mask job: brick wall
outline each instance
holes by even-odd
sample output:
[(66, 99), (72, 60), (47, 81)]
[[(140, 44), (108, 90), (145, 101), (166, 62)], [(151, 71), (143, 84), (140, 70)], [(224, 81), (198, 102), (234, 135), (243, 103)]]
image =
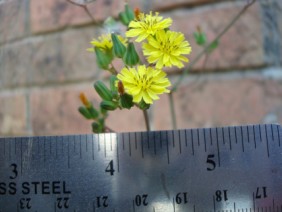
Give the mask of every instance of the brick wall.
[[(94, 102), (98, 104), (99, 98), (95, 93), (92, 85), (95, 80), (104, 76), (96, 66), (94, 56), (85, 51), (90, 40), (101, 33), (100, 29), (93, 24), (82, 8), (73, 5), (64, 0), (1, 0), (0, 5), (0, 135), (34, 135), (91, 133), (90, 123), (78, 114), (77, 109), (80, 104), (78, 96), (81, 91), (85, 92)], [(273, 122), (280, 123), (282, 119), (282, 43), (281, 39), (282, 29), (282, 4), (280, 0), (258, 0), (221, 39), (219, 48), (209, 57), (207, 65), (203, 68), (204, 58), (194, 68), (174, 96), (176, 106), (177, 122), (179, 128), (216, 126)], [(232, 1), (206, 0), (157, 0), (153, 1), (139, 0), (129, 0), (132, 6), (137, 6), (145, 11), (155, 10), (160, 11), (163, 16), (170, 16), (174, 19), (173, 29), (182, 31), (190, 42), (193, 48), (191, 60), (199, 53), (200, 49), (193, 40), (193, 33), (199, 24), (206, 33), (209, 39), (213, 39), (233, 17), (237, 14), (247, 1), (243, 0)], [(136, 109), (129, 111), (116, 111), (110, 114), (107, 125), (117, 131), (136, 131), (145, 130), (142, 113)], [(154, 130), (171, 129), (171, 124), (167, 96), (163, 96), (150, 110), (150, 117)], [(100, 22), (110, 15), (116, 16), (123, 7), (123, 1), (117, 0), (97, 0), (88, 7), (96, 19)], [(172, 81), (179, 76), (171, 75)]]

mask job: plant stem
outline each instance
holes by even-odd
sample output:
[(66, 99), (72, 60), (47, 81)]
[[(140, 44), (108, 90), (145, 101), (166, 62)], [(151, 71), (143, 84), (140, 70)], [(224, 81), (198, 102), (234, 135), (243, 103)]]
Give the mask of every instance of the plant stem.
[(172, 126), (175, 131), (177, 129), (176, 118), (174, 103), (173, 96), (173, 92), (171, 92), (167, 95), (169, 96), (170, 110), (172, 121)]
[(146, 109), (141, 111), (143, 111), (143, 113), (144, 117), (146, 126), (146, 129), (148, 132), (151, 131), (150, 128), (149, 117), (148, 116), (148, 112)]
[(215, 42), (221, 38), (234, 24), (246, 11), (250, 6), (256, 2), (256, 0), (253, 0), (245, 6), (243, 8), (220, 33), (204, 48), (188, 66), (179, 77), (178, 79), (172, 88), (171, 91), (172, 92), (176, 91), (185, 76), (188, 72), (201, 58), (209, 49), (211, 44), (214, 42)]

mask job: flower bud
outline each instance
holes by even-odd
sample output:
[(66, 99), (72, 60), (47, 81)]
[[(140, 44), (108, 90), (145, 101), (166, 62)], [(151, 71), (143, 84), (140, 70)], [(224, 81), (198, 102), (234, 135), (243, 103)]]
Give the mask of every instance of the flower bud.
[(125, 94), (121, 95), (120, 99), (120, 103), (123, 108), (125, 108), (129, 109), (134, 105), (133, 101), (133, 97), (130, 95), (126, 93), (123, 93)]
[(96, 122), (93, 122), (92, 125), (92, 131), (95, 133), (99, 133), (103, 132), (103, 126), (100, 124)]
[(140, 109), (145, 110), (149, 109), (150, 106), (151, 105), (144, 102), (146, 101), (142, 100), (141, 103), (140, 101), (138, 105)]
[(100, 107), (106, 110), (113, 110), (117, 109), (118, 105), (116, 102), (105, 100), (104, 100), (100, 103)]
[(98, 81), (94, 83), (94, 87), (96, 91), (103, 100), (108, 100), (108, 101), (112, 100), (112, 96), (111, 92), (102, 81), (98, 80), (100, 81)]
[(128, 26), (131, 21), (134, 20), (134, 11), (127, 5), (129, 4), (125, 4), (125, 10), (124, 12), (120, 12), (119, 14), (119, 18), (122, 23), (126, 26)]
[(129, 43), (127, 47), (126, 51), (123, 58), (124, 63), (129, 66), (133, 66), (137, 64), (139, 61), (139, 57), (135, 49), (135, 47), (133, 43)]
[(107, 69), (108, 69), (109, 64), (111, 63), (111, 59), (109, 55), (105, 53), (100, 49), (96, 47), (95, 48), (95, 52), (98, 66), (100, 67), (98, 68)]
[(135, 16), (134, 11), (130, 8), (128, 4), (125, 4), (125, 12), (128, 18), (128, 19), (130, 23), (133, 19), (134, 21)]
[(126, 50), (126, 48), (123, 44), (119, 39), (117, 35), (113, 33), (112, 32), (111, 36), (113, 44), (113, 49), (114, 53), (118, 58), (122, 58)]
[(88, 108), (86, 108), (82, 106), (78, 108), (78, 111), (87, 119), (91, 119), (92, 117), (90, 113), (87, 109)]

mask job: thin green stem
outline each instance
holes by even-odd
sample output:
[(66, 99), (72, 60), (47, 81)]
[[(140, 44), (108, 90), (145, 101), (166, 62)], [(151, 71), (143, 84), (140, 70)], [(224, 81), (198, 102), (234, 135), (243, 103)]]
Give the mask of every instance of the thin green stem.
[(243, 8), (220, 33), (204, 48), (188, 66), (179, 77), (175, 84), (174, 85), (171, 90), (172, 92), (176, 91), (179, 86), (183, 80), (185, 76), (188, 72), (202, 57), (209, 49), (211, 44), (214, 42), (215, 42), (221, 38), (234, 24), (247, 10), (250, 6), (256, 2), (256, 0), (253, 0), (245, 6)]
[(176, 118), (175, 108), (174, 103), (173, 96), (173, 92), (171, 92), (167, 95), (169, 96), (170, 110), (172, 121), (172, 125), (174, 130), (175, 130), (177, 129)]
[(141, 111), (143, 111), (143, 113), (144, 117), (146, 126), (146, 129), (148, 132), (151, 131), (150, 128), (149, 117), (148, 116), (148, 112), (146, 109)]

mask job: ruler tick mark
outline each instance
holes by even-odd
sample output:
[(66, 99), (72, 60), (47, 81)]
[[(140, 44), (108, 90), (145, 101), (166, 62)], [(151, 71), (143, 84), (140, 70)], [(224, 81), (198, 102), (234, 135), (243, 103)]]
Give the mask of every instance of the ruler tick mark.
[(193, 130), (190, 130), (191, 135), (191, 139), (192, 151), (192, 155), (194, 155), (194, 143), (193, 134)]
[(270, 127), (271, 125), (271, 133), (272, 141), (274, 141), (274, 136), (273, 129), (273, 125), (271, 123)]
[(225, 133), (224, 128), (221, 128), (222, 134), (223, 143), (225, 146)]
[(237, 144), (238, 143), (237, 136), (237, 132), (236, 127), (234, 127), (235, 135), (235, 143)]
[(185, 144), (187, 148), (187, 130), (184, 130), (185, 134)]
[(250, 142), (250, 140), (249, 135), (250, 137), (249, 130), (249, 126), (247, 126), (247, 140), (249, 144)]
[(218, 162), (220, 168), (220, 161), (221, 163), (220, 156), (220, 150), (218, 140), (218, 128), (216, 128), (216, 136), (217, 148)]
[(80, 149), (80, 153), (79, 151), (80, 157), (81, 160), (82, 156), (82, 145), (81, 134), (79, 137)]
[(228, 127), (228, 134), (230, 147), (230, 150), (232, 150), (232, 142), (231, 138), (230, 127)]
[(69, 155), (70, 151), (69, 153), (70, 149), (70, 147), (69, 136), (67, 142), (67, 146), (68, 150), (67, 148), (68, 154), (67, 152), (68, 156), (68, 159), (67, 157), (68, 161), (67, 160), (68, 163), (68, 168), (70, 168), (70, 153)]
[(131, 143), (130, 134), (128, 132), (128, 138), (129, 152), (130, 157), (131, 155)]
[(150, 144), (149, 137), (149, 133), (145, 134), (147, 135), (147, 143), (148, 149), (150, 149), (150, 145), (148, 144)]
[(134, 132), (135, 142), (135, 148), (137, 151), (137, 136), (136, 132)]
[(144, 153), (143, 140), (143, 133), (141, 133), (141, 148), (142, 158), (144, 158)]
[(199, 131), (199, 129), (197, 129), (197, 134), (198, 146), (200, 146)]
[(119, 138), (117, 135), (116, 140), (116, 147), (117, 155), (117, 159), (118, 173), (119, 171)]
[(240, 130), (240, 136), (241, 134), (240, 138), (241, 136), (242, 148), (243, 153), (245, 148), (244, 147), (243, 133), (243, 129), (241, 125)]
[(104, 135), (104, 140), (103, 138), (104, 142), (104, 153), (105, 159), (107, 155), (106, 154), (107, 150), (106, 149), (106, 134), (102, 134)]
[(97, 136), (98, 140), (98, 153), (100, 150), (100, 135)]
[(124, 138), (124, 134), (122, 134), (122, 140), (123, 146), (123, 150), (125, 150), (125, 145)]
[(205, 153), (207, 151), (207, 147), (206, 136), (206, 129), (203, 130), (204, 139), (204, 143)]
[(181, 154), (182, 153), (181, 148), (182, 148), (181, 143), (181, 138), (180, 129), (178, 132), (179, 139), (178, 137), (179, 143), (179, 153)]
[(259, 130), (260, 140), (262, 143), (262, 135), (261, 132), (262, 134), (261, 129), (261, 125), (259, 125)]
[(280, 148), (280, 126), (278, 124), (277, 126), (278, 138), (279, 146)]
[(269, 158), (269, 145), (268, 134), (267, 125), (265, 125), (266, 141), (267, 149), (267, 155)]
[(168, 131), (166, 131), (166, 137), (167, 151), (167, 155), (168, 165), (170, 162), (169, 151), (168, 138)]
[(212, 130), (213, 129), (209, 128), (210, 140), (210, 145), (212, 146), (213, 145), (212, 140)]
[(154, 149), (154, 153), (156, 156), (156, 135), (155, 137), (156, 132), (153, 133)]

